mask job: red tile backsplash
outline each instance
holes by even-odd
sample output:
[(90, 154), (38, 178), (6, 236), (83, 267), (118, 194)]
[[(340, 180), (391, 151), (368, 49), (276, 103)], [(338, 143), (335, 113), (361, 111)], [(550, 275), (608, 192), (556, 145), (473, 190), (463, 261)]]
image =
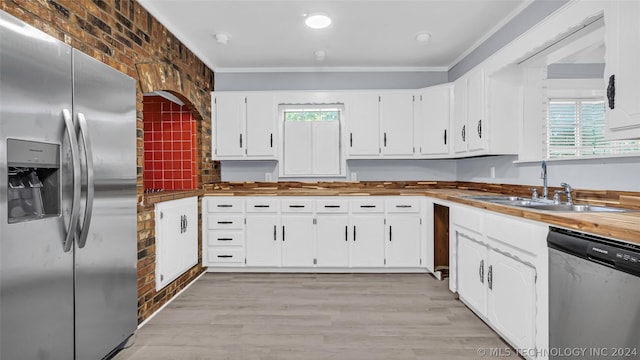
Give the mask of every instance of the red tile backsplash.
[(145, 189), (182, 190), (191, 190), (197, 188), (196, 148), (196, 121), (187, 107), (178, 105), (160, 96), (145, 96), (143, 101), (144, 121), (143, 127), (144, 133), (144, 158), (143, 179)]

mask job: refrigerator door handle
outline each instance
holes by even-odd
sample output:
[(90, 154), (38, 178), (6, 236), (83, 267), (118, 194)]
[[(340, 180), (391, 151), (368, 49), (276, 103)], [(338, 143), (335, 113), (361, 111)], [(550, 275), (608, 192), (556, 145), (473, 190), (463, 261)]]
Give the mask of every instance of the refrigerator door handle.
[[(82, 248), (85, 246), (92, 217), (94, 196), (94, 169), (91, 143), (87, 128), (87, 122), (83, 113), (78, 113), (77, 117), (83, 142), (85, 156), (86, 158), (86, 165), (85, 172), (86, 170), (87, 187), (85, 212), (81, 230), (80, 231), (80, 236), (78, 240), (78, 247)], [(80, 223), (78, 223), (78, 227), (80, 227)]]
[(69, 219), (68, 229), (63, 244), (63, 248), (64, 252), (68, 252), (71, 250), (73, 243), (73, 238), (78, 221), (79, 214), (81, 185), (81, 179), (79, 159), (79, 150), (76, 133), (71, 114), (68, 109), (63, 109), (62, 112), (64, 120), (66, 132), (70, 143), (73, 173), (73, 189), (71, 213)]

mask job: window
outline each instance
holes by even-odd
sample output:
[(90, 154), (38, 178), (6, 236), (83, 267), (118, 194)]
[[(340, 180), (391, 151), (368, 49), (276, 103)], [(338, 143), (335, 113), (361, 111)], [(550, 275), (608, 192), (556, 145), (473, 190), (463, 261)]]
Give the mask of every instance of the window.
[(281, 110), (283, 125), (283, 163), (281, 167), (281, 176), (287, 177), (310, 176), (320, 177), (325, 176), (343, 176), (344, 168), (341, 153), (340, 135), (342, 106), (337, 104), (328, 104), (326, 105), (281, 105)]
[(613, 141), (606, 141), (604, 135), (605, 121), (605, 103), (603, 98), (596, 98), (562, 99), (561, 98), (549, 99), (548, 104), (547, 119), (545, 128), (546, 136), (546, 158), (558, 158), (594, 156), (612, 156), (636, 153), (640, 152), (640, 141), (635, 140)]

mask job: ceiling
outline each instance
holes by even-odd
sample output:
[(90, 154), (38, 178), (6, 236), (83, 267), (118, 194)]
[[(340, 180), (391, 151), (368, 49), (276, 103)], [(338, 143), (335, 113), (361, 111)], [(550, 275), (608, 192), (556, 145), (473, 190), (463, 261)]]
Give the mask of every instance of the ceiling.
[[(529, 4), (532, 0), (344, 0), (337, 1), (301, 0), (226, 0), (137, 0), (214, 71), (320, 71), (333, 70), (366, 71), (421, 70), (446, 71)], [(324, 29), (311, 29), (304, 25), (305, 15), (318, 12), (329, 15), (332, 19), (332, 25)], [(416, 34), (426, 31), (432, 35), (427, 43), (416, 42)], [(230, 37), (226, 45), (218, 43), (214, 37), (215, 33), (225, 33)], [(318, 60), (314, 54), (318, 49), (326, 53), (325, 60)]]

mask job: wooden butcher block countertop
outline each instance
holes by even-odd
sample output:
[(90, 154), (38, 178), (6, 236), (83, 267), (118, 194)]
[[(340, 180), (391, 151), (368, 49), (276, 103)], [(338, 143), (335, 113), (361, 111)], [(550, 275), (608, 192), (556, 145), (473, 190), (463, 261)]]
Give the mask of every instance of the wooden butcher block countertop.
[[(527, 187), (520, 186), (445, 182), (406, 182), (344, 183), (222, 183), (206, 186), (204, 196), (382, 196), (421, 195), (471, 206), (513, 216), (546, 223), (561, 227), (640, 244), (640, 211), (636, 206), (639, 199), (637, 193), (626, 193), (617, 197), (631, 198), (630, 207), (636, 211), (623, 213), (603, 213), (542, 211), (497, 204), (466, 198), (471, 195), (496, 195), (505, 194), (523, 196), (525, 191), (530, 192)], [(602, 197), (596, 199), (578, 198), (576, 203), (589, 203), (597, 205), (621, 206), (628, 203), (611, 200), (611, 196), (606, 199)]]

